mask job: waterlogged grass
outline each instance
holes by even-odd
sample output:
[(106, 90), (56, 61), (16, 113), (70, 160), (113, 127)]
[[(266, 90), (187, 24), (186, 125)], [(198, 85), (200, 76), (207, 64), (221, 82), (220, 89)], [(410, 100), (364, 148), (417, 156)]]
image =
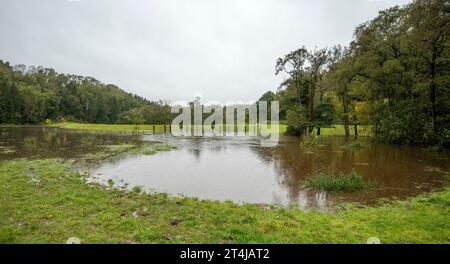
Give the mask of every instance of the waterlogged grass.
[(142, 152), (142, 154), (147, 155), (154, 155), (159, 152), (155, 151), (157, 150), (148, 149), (150, 150), (146, 150)]
[(73, 164), (69, 161), (53, 160), (14, 160), (0, 163), (0, 243), (65, 243), (69, 237), (77, 236), (84, 243), (366, 243), (367, 239), (374, 236), (380, 238), (382, 243), (450, 243), (450, 191), (414, 198), (404, 201), (385, 203), (377, 207), (363, 208), (351, 206), (331, 214), (320, 213), (314, 211), (304, 212), (297, 209), (286, 209), (269, 206), (245, 205), (240, 206), (229, 202), (202, 201), (188, 198), (172, 198), (162, 194), (147, 195), (142, 190), (126, 191), (85, 183), (84, 176), (72, 171)]
[(175, 149), (178, 147), (167, 144), (163, 144), (155, 143), (153, 144), (144, 144), (134, 151), (136, 155), (137, 154), (150, 155), (154, 155), (158, 153), (159, 152), (166, 151), (170, 151)]
[(52, 126), (63, 128), (72, 129), (88, 130), (97, 131), (131, 131), (152, 132), (154, 131), (162, 134), (165, 130), (169, 133), (169, 125), (163, 126), (165, 125), (141, 125), (135, 126), (137, 125), (121, 124), (97, 124), (75, 123), (70, 122), (66, 123), (59, 123), (51, 125)]
[(337, 176), (329, 174), (321, 174), (314, 176), (310, 177), (306, 180), (305, 187), (313, 189), (327, 191), (345, 191), (349, 192), (356, 191), (367, 190), (372, 189), (376, 187), (376, 183), (372, 182), (366, 182), (362, 176), (358, 175), (354, 169), (350, 174), (347, 175), (341, 174)]
[(84, 155), (80, 158), (82, 161), (94, 162), (98, 162), (102, 160), (113, 159), (118, 159), (124, 155), (134, 150), (140, 149), (138, 145), (130, 144), (120, 144), (116, 145), (100, 145), (98, 151), (92, 153), (88, 153)]
[(87, 135), (87, 136), (82, 137), (80, 141), (81, 141), (81, 143), (85, 145), (89, 145), (94, 144), (96, 139), (95, 137), (91, 135)]
[(312, 134), (308, 134), (304, 136), (303, 136), (302, 140), (301, 145), (306, 148), (311, 148), (315, 147), (320, 144), (320, 140), (319, 136), (317, 136)]
[(37, 139), (34, 137), (25, 137), (24, 140), (24, 146), (27, 147), (35, 147), (37, 144)]
[(364, 148), (365, 146), (365, 145), (359, 142), (352, 142), (354, 143), (350, 143), (344, 146), (344, 148), (349, 149), (355, 150)]
[(167, 144), (156, 144), (151, 146), (155, 151), (170, 151), (176, 149), (176, 146), (174, 146)]
[(88, 153), (81, 157), (81, 160), (91, 162), (98, 162), (104, 160), (118, 159), (130, 153), (138, 155), (154, 155), (162, 151), (170, 151), (176, 149), (176, 147), (168, 144), (156, 143), (149, 143), (140, 145), (130, 144), (106, 145), (100, 146), (99, 150), (93, 153)]
[(120, 152), (127, 151), (131, 149), (135, 148), (138, 146), (131, 144), (121, 144), (117, 145), (106, 145), (102, 147), (110, 151), (115, 152)]
[[(119, 132), (121, 131), (130, 132), (132, 131), (149, 132), (161, 133), (170, 131), (170, 125), (143, 125), (115, 124), (94, 124), (78, 123), (69, 122), (65, 123), (60, 123), (52, 124), (52, 126), (70, 129), (90, 130), (97, 131), (115, 131)], [(321, 136), (345, 136), (345, 131), (343, 125), (335, 125), (330, 128), (321, 128)], [(372, 125), (358, 125), (358, 135), (363, 137), (367, 137), (372, 136)], [(287, 131), (287, 124), (281, 122), (279, 125), (279, 133), (284, 135)], [(354, 135), (353, 125), (350, 128), (351, 135)], [(317, 129), (314, 129), (314, 134), (317, 134)]]

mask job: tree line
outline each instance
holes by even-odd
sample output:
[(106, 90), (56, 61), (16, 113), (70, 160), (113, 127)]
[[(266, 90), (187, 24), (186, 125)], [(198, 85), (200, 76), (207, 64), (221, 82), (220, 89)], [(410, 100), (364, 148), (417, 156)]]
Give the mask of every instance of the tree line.
[[(445, 0), (416, 0), (402, 8), (398, 6), (379, 12), (379, 16), (355, 28), (353, 41), (346, 47), (338, 46), (312, 50), (302, 47), (287, 54), (276, 61), (275, 74), (283, 74), (287, 76), (276, 93), (268, 92), (261, 97), (262, 101), (278, 100), (280, 104), (280, 119), (287, 121), (289, 133), (300, 135), (310, 134), (316, 131), (320, 135), (320, 129), (343, 123), (347, 141), (353, 128), (355, 136), (359, 124), (372, 125), (375, 137), (383, 142), (403, 144), (436, 144), (448, 147), (450, 143), (450, 2)], [(115, 85), (102, 83), (94, 78), (60, 73), (48, 68), (19, 65), (14, 66), (0, 60), (0, 123), (24, 123), (35, 124), (51, 120), (65, 120), (95, 123), (170, 124), (176, 114), (171, 114), (169, 103), (162, 101), (152, 101), (126, 92)]]
[(161, 124), (170, 124), (171, 120), (170, 107), (166, 102), (161, 101), (153, 102), (136, 95), (126, 92), (113, 84), (104, 84), (94, 78), (58, 73), (53, 69), (21, 65), (12, 66), (7, 62), (0, 61), (0, 123), (31, 124), (43, 123), (47, 120), (56, 121), (65, 120), (94, 123), (138, 123)]
[(385, 142), (403, 144), (436, 144), (449, 147), (450, 139), (450, 2), (445, 0), (416, 0), (403, 7), (397, 6), (380, 12), (377, 17), (357, 27), (354, 33), (354, 39), (347, 47), (335, 46), (331, 48), (308, 50), (304, 47), (291, 52), (276, 61), (275, 74), (283, 73), (288, 77), (280, 86), (277, 93), (268, 92), (260, 99), (280, 100), (281, 118), (287, 120), (288, 132), (295, 134), (313, 133), (315, 127), (319, 135), (321, 128), (339, 124), (344, 124), (347, 141), (353, 126), (356, 136), (358, 124), (372, 124), (375, 137)]

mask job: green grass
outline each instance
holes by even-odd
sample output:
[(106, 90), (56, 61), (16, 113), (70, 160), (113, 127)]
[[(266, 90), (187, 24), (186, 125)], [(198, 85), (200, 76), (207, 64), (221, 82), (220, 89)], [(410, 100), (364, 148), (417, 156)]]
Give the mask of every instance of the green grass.
[(355, 150), (364, 148), (365, 146), (365, 145), (359, 142), (352, 142), (354, 143), (350, 143), (344, 146), (343, 147), (347, 149), (351, 149)]
[(320, 140), (319, 136), (318, 136), (311, 134), (306, 134), (302, 139), (301, 145), (306, 148), (310, 148), (315, 147), (320, 144)]
[[(324, 136), (345, 136), (345, 130), (343, 125), (333, 125), (333, 127), (331, 128), (321, 128), (321, 135)], [(358, 125), (358, 135), (364, 137), (368, 137), (372, 136), (372, 126), (370, 125)], [(350, 126), (350, 133), (353, 137), (354, 135), (354, 131), (353, 126)], [(314, 129), (314, 134), (316, 134), (318, 129)]]
[(116, 152), (122, 152), (127, 151), (131, 149), (135, 148), (138, 146), (131, 144), (120, 144), (116, 145), (104, 145), (103, 148), (109, 150), (107, 151)]
[[(138, 130), (142, 132), (152, 132), (154, 128), (156, 133), (160, 133), (164, 132), (164, 125), (141, 125), (135, 126), (137, 125), (119, 124), (97, 124), (75, 123), (70, 122), (66, 123), (59, 123), (51, 125), (52, 126), (70, 129), (92, 130), (95, 131), (136, 131)], [(169, 131), (169, 127), (167, 124), (166, 129), (167, 133)]]
[[(106, 160), (117, 160), (131, 153), (139, 155), (154, 155), (161, 151), (168, 151), (176, 149), (176, 147), (167, 144), (153, 143), (149, 143), (145, 144), (141, 144), (137, 145), (133, 144), (104, 145), (99, 146), (99, 148), (96, 152), (92, 153), (87, 153), (78, 159), (80, 161), (84, 161), (92, 163), (97, 163)], [(0, 151), (1, 154), (1, 148)]]
[(178, 147), (167, 144), (154, 143), (150, 144), (145, 144), (141, 146), (134, 150), (134, 153), (137, 154), (150, 155), (154, 155), (158, 153), (159, 152), (165, 151), (169, 151), (177, 149), (177, 148)]
[(35, 146), (37, 143), (37, 139), (34, 137), (25, 137), (24, 140), (24, 146)]
[(0, 163), (0, 243), (65, 243), (68, 238), (74, 236), (80, 238), (82, 243), (366, 243), (367, 239), (374, 236), (380, 238), (382, 243), (450, 243), (450, 191), (442, 192), (403, 201), (384, 203), (376, 207), (358, 208), (354, 206), (328, 214), (312, 211), (304, 212), (297, 209), (286, 209), (269, 206), (247, 205), (237, 205), (230, 202), (201, 201), (196, 199), (180, 198), (172, 198), (162, 194), (147, 195), (138, 190), (131, 192), (85, 183), (84, 176), (74, 171), (72, 162), (59, 160), (15, 160)]
[(373, 182), (366, 182), (354, 169), (351, 173), (346, 175), (342, 174), (337, 176), (328, 174), (321, 174), (310, 177), (306, 180), (305, 187), (309, 188), (326, 191), (344, 191), (349, 192), (365, 190), (376, 188), (376, 184)]
[[(56, 123), (49, 126), (64, 128), (68, 129), (89, 130), (93, 131), (124, 132), (131, 132), (135, 131), (146, 132), (153, 132), (153, 129), (157, 133), (163, 133), (165, 130), (168, 134), (171, 125), (141, 125), (135, 126), (137, 125), (121, 124), (97, 124), (81, 123), (68, 122), (64, 123)], [(283, 124), (279, 124), (279, 130), (281, 134), (285, 133), (287, 129), (287, 125)], [(166, 127), (166, 129), (163, 128)]]
[[(124, 124), (94, 124), (76, 123), (68, 122), (66, 123), (60, 123), (52, 124), (52, 126), (70, 129), (92, 130), (95, 131), (136, 131), (138, 130), (142, 132), (153, 132), (153, 126), (156, 133), (164, 133), (164, 125), (139, 125), (139, 126)], [(331, 128), (321, 128), (321, 136), (345, 136), (345, 131), (343, 125), (335, 125)], [(372, 126), (368, 125), (359, 125), (358, 128), (359, 136), (364, 137), (372, 135)], [(279, 125), (279, 130), (280, 134), (285, 134), (287, 130), (287, 125), (282, 122)], [(166, 125), (166, 132), (169, 132), (170, 125)], [(354, 135), (353, 127), (350, 128), (351, 135)], [(314, 129), (314, 134), (317, 134), (317, 129)]]
[(95, 137), (91, 135), (86, 135), (88, 136), (83, 136), (80, 141), (81, 141), (81, 143), (85, 145), (89, 145), (94, 144), (96, 139)]
[(154, 155), (158, 152), (155, 150), (149, 149), (151, 150), (144, 150), (142, 153), (142, 154), (147, 155)]
[(152, 145), (152, 148), (156, 151), (170, 151), (176, 149), (177, 147), (167, 144), (154, 144), (156, 145)]

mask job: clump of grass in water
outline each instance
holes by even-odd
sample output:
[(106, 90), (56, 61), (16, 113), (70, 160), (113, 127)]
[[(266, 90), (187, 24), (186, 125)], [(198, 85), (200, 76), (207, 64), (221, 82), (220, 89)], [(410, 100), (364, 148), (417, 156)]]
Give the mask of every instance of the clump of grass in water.
[(165, 144), (158, 144), (154, 145), (146, 146), (145, 147), (137, 151), (137, 153), (140, 153), (146, 155), (154, 155), (161, 151), (170, 151), (176, 149), (176, 147), (171, 145)]
[(37, 141), (36, 137), (27, 137), (25, 138), (24, 139), (24, 146), (27, 147), (32, 147), (36, 146), (37, 142)]
[(319, 137), (312, 134), (308, 134), (304, 136), (301, 145), (305, 147), (312, 147), (317, 146), (320, 142)]
[(136, 186), (132, 188), (132, 192), (139, 194), (143, 192), (143, 188), (140, 186)]
[(146, 150), (142, 153), (145, 155), (154, 155), (158, 152), (157, 151), (150, 149), (148, 150)]
[(160, 144), (153, 146), (153, 149), (157, 151), (170, 151), (176, 149), (176, 147), (168, 144)]
[(321, 174), (308, 178), (305, 185), (308, 189), (309, 188), (326, 191), (349, 191), (347, 192), (366, 190), (372, 189), (376, 187), (376, 183), (372, 181), (366, 182), (361, 176), (357, 174), (355, 170), (352, 170), (351, 174), (345, 175), (342, 174), (338, 176), (327, 174)]
[(344, 146), (344, 148), (351, 149), (361, 149), (365, 147), (365, 145), (358, 142), (352, 142), (354, 143), (350, 143)]
[(107, 145), (103, 147), (111, 151), (126, 151), (136, 147), (136, 145), (130, 144), (121, 144), (117, 145)]
[(115, 184), (114, 180), (110, 179), (109, 178), (107, 182), (110, 187), (111, 187)]
[(90, 135), (82, 137), (80, 141), (81, 141), (82, 144), (89, 145), (94, 143), (95, 141), (95, 137), (94, 137)]

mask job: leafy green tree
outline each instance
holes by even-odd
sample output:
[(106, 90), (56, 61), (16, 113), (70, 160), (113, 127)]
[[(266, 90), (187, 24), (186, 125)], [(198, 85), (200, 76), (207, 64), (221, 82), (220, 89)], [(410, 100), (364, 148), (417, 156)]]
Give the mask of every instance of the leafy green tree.
[(316, 118), (314, 122), (314, 127), (318, 128), (317, 132), (317, 135), (320, 135), (320, 128), (327, 128), (332, 127), (336, 120), (336, 109), (330, 97), (323, 97), (322, 99), (316, 107), (315, 110), (316, 114)]
[[(315, 124), (315, 117), (314, 113), (315, 107), (315, 96), (322, 83), (322, 79), (326, 69), (328, 62), (330, 62), (330, 53), (327, 48), (316, 50), (312, 52), (308, 52), (308, 60), (310, 64), (307, 70), (308, 70), (310, 76), (309, 97), (308, 107), (309, 109), (308, 116), (309, 114), (309, 120), (311, 124)], [(309, 132), (311, 133), (313, 129), (313, 126), (309, 126)], [(322, 90), (320, 100), (322, 101), (323, 97)]]
[[(322, 49), (311, 52), (302, 47), (277, 60), (276, 73), (286, 72), (289, 78), (283, 82), (275, 97), (280, 101), (281, 118), (285, 118), (294, 133), (305, 134), (298, 129), (307, 129), (311, 132), (313, 127), (317, 127), (320, 134), (320, 127), (333, 122), (343, 123), (347, 142), (350, 136), (350, 126), (353, 125), (357, 136), (357, 127), (361, 122), (373, 125), (376, 138), (385, 142), (403, 144), (438, 144), (444, 147), (449, 147), (450, 129), (450, 2), (446, 0), (416, 0), (402, 7), (397, 6), (382, 11), (373, 19), (357, 27), (354, 34), (354, 39), (346, 49), (339, 46), (329, 49)], [(341, 116), (340, 121), (332, 121), (332, 105), (335, 110), (334, 115)], [(325, 96), (339, 99), (324, 102)], [(326, 114), (325, 123), (320, 115), (325, 112), (331, 115)]]
[(145, 119), (142, 113), (143, 112), (138, 109), (134, 109), (130, 111), (129, 111), (122, 116), (123, 120), (134, 125), (135, 125), (135, 129), (139, 130), (139, 125), (143, 124), (145, 121)]
[(48, 119), (56, 120), (62, 117), (75, 121), (97, 123), (116, 123), (120, 121), (122, 114), (133, 109), (139, 109), (145, 106), (149, 106), (141, 111), (147, 115), (150, 122), (169, 123), (170, 109), (167, 105), (149, 101), (141, 97), (125, 92), (118, 87), (110, 84), (106, 85), (91, 77), (87, 77), (72, 75), (59, 74), (55, 70), (41, 67), (19, 65), (12, 67), (6, 62), (0, 61), (0, 123), (41, 123)]
[(298, 95), (298, 102), (301, 106), (305, 101), (303, 96), (302, 96), (304, 92), (302, 88), (304, 87), (304, 81), (306, 73), (306, 61), (308, 57), (308, 52), (306, 48), (302, 47), (286, 55), (282, 58), (278, 58), (275, 69), (276, 69), (275, 74), (277, 75), (283, 72), (287, 73), (289, 75), (289, 79), (284, 81), (280, 86), (281, 88), (287, 85), (291, 85), (297, 91)]

